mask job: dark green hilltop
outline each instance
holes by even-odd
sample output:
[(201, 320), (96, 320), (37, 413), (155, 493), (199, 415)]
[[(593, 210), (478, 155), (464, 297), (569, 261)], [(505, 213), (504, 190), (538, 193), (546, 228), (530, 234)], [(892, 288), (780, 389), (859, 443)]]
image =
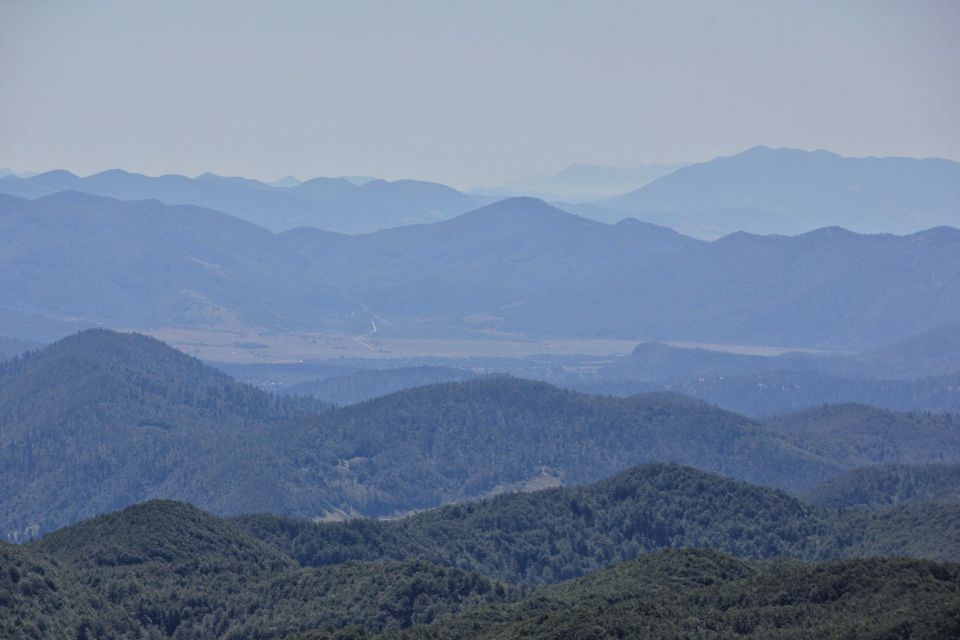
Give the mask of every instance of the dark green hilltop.
[[(809, 506), (779, 491), (734, 481), (680, 465), (643, 465), (592, 485), (505, 496), (429, 511), (396, 521), (359, 520), (324, 524), (271, 516), (220, 519), (181, 502), (153, 500), (65, 528), (25, 545), (0, 544), (0, 633), (9, 638), (81, 637), (86, 638), (272, 638), (308, 632), (307, 637), (364, 637), (381, 632), (412, 633), (411, 637), (626, 637), (650, 632), (658, 637), (764, 637), (774, 629), (783, 638), (822, 637), (829, 628), (845, 637), (943, 638), (960, 628), (960, 564), (960, 548), (940, 546), (934, 551), (911, 541), (917, 531), (931, 526), (929, 539), (955, 536), (960, 527), (960, 509), (943, 511), (939, 525), (906, 506), (892, 519), (889, 510), (840, 512)], [(946, 563), (889, 556), (937, 557)]]

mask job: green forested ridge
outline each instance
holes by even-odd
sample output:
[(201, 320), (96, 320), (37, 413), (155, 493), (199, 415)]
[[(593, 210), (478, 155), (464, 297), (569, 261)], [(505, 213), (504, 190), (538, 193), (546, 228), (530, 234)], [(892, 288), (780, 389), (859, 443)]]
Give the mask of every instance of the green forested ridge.
[(194, 359), (146, 336), (90, 329), (0, 365), (0, 475), (5, 490), (0, 501), (0, 531), (9, 540), (25, 539), (56, 527), (152, 497), (200, 498), (208, 508), (222, 509), (242, 498), (268, 506), (273, 498), (262, 494), (271, 490), (237, 460), (257, 456), (283, 420), (324, 408), (318, 401), (274, 396), (240, 383)]
[(298, 421), (291, 429), (302, 444), (298, 453), (302, 467), (316, 474), (311, 480), (337, 486), (338, 500), (370, 515), (388, 515), (411, 508), (424, 508), (490, 493), (545, 475), (569, 484), (595, 481), (638, 463), (668, 461), (692, 465), (746, 480), (790, 488), (804, 488), (839, 471), (828, 458), (812, 455), (765, 431), (760, 425), (741, 416), (672, 394), (653, 394), (623, 398), (590, 396), (523, 379), (500, 377), (416, 388)]
[(874, 513), (844, 513), (812, 507), (780, 491), (739, 482), (678, 465), (641, 465), (593, 485), (510, 495), (439, 508), (394, 521), (358, 520), (336, 523), (318, 523), (266, 515), (242, 516), (234, 520), (252, 535), (283, 550), (305, 566), (322, 566), (353, 560), (424, 558), (439, 564), (479, 572), (508, 582), (541, 583), (567, 579), (657, 550), (679, 547), (713, 548), (747, 559), (787, 556), (814, 559), (876, 555), (900, 555), (960, 561), (960, 509), (940, 510), (929, 524), (931, 512), (905, 507)]
[(262, 573), (298, 566), (290, 558), (275, 548), (262, 542), (239, 530), (232, 524), (185, 503), (166, 500), (152, 500), (91, 519), (51, 533), (36, 541), (29, 543), (24, 547), (65, 563), (92, 568), (101, 567), (147, 565), (153, 562), (170, 563), (191, 562), (198, 558), (216, 563), (217, 570), (237, 569), (242, 566), (246, 571)]
[(57, 531), (39, 541), (18, 547), (0, 543), (0, 637), (11, 638), (87, 637), (92, 638), (273, 638), (304, 630), (361, 624), (376, 630), (427, 622), (465, 606), (515, 599), (516, 591), (488, 578), (419, 560), (348, 563), (316, 569), (301, 569), (291, 558), (247, 535), (232, 524), (184, 504), (168, 501), (150, 501)]
[(776, 565), (736, 561), (715, 551), (679, 550), (648, 556), (563, 584), (546, 587), (520, 602), (482, 608), (443, 618), (430, 625), (378, 635), (355, 629), (346, 632), (306, 634), (300, 638), (314, 640), (326, 638), (404, 638), (427, 640), (528, 638), (533, 639), (608, 638), (804, 640), (909, 638), (919, 640), (943, 640), (960, 636), (960, 566), (905, 559), (848, 560), (816, 564), (792, 563)]
[(713, 547), (747, 558), (779, 556), (819, 557), (829, 544), (831, 522), (826, 515), (781, 492), (729, 480), (677, 465), (643, 465), (593, 485), (506, 495), (482, 501), (443, 507), (396, 521), (361, 520), (319, 524), (261, 516), (240, 517), (237, 522), (257, 537), (280, 547), (304, 565), (321, 566), (356, 559), (423, 557), (440, 564), (478, 571), (506, 581), (540, 583), (571, 578), (654, 550), (680, 546)]
[(905, 463), (960, 462), (960, 418), (931, 414), (898, 414), (854, 406), (828, 407), (761, 423), (678, 395), (652, 394), (623, 398), (591, 396), (517, 378), (498, 377), (420, 387), (332, 411), (313, 400), (273, 396), (244, 385), (149, 337), (98, 330), (83, 332), (0, 367), (0, 483), (8, 489), (0, 497), (0, 531), (7, 540), (24, 540), (65, 524), (151, 498), (178, 498), (218, 514), (261, 512), (312, 518), (334, 513), (373, 516), (392, 515), (511, 490), (595, 481), (640, 463), (669, 461), (695, 466), (736, 478), (800, 492), (855, 466), (892, 460)]
[(133, 631), (137, 627), (129, 617), (66, 575), (59, 563), (50, 560), (23, 547), (0, 542), (0, 637), (12, 639), (31, 638), (83, 638), (116, 636)]
[(960, 416), (949, 413), (919, 412), (895, 412), (857, 404), (823, 405), (822, 406), (763, 420), (764, 427), (788, 440), (795, 445), (816, 455), (827, 456), (839, 466), (846, 469), (881, 464), (960, 464)]
[(844, 555), (850, 557), (891, 556), (905, 556), (952, 562), (960, 561), (960, 505), (923, 503), (876, 509), (857, 509), (843, 512), (839, 515), (835, 536)]
[(858, 468), (830, 479), (812, 489), (804, 495), (804, 499), (813, 504), (834, 508), (864, 506), (875, 507), (908, 503), (932, 502), (937, 503), (960, 504), (960, 465), (932, 464), (928, 465), (882, 465)]
[[(783, 637), (832, 637), (824, 631), (835, 628), (848, 634), (863, 627), (887, 633), (895, 627), (909, 632), (903, 637), (930, 637), (958, 622), (958, 566), (903, 560), (869, 560), (817, 564), (781, 559), (922, 552), (955, 560), (960, 550), (943, 538), (960, 532), (960, 510), (942, 514), (945, 526), (934, 525), (919, 547), (910, 548), (904, 541), (929, 525), (931, 505), (914, 505), (877, 511), (853, 510), (849, 516), (808, 506), (783, 493), (675, 465), (644, 465), (590, 486), (517, 494), (433, 510), (395, 522), (360, 520), (338, 524), (318, 524), (264, 515), (223, 520), (180, 502), (153, 500), (74, 525), (19, 547), (0, 543), (0, 638), (271, 638), (309, 632), (345, 637), (409, 628), (417, 637), (633, 637), (644, 631), (663, 637), (761, 637), (776, 626)], [(781, 558), (747, 563), (718, 551), (693, 551), (690, 547), (727, 549), (744, 558)], [(531, 592), (531, 583), (549, 585)], [(587, 573), (573, 582), (560, 581)]]

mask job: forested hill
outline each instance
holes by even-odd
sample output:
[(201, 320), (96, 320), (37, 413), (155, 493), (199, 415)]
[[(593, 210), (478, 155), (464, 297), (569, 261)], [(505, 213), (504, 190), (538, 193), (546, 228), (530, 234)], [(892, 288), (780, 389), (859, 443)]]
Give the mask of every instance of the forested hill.
[(371, 516), (392, 515), (512, 490), (589, 483), (644, 462), (678, 462), (744, 480), (800, 492), (853, 467), (890, 461), (906, 463), (960, 462), (960, 421), (946, 416), (881, 412), (883, 429), (870, 430), (871, 411), (860, 407), (827, 408), (762, 423), (675, 395), (654, 394), (624, 398), (591, 396), (517, 378), (497, 377), (419, 387), (332, 411), (312, 400), (276, 397), (242, 384), (155, 340), (97, 329), (85, 332), (0, 366), (1, 482), (7, 489), (0, 498), (0, 529), (7, 540), (22, 540), (79, 520), (155, 497), (183, 500), (220, 515), (256, 511), (313, 518), (342, 513)]
[(136, 388), (146, 406), (157, 406), (161, 403), (205, 413), (230, 415), (247, 419), (277, 419), (321, 407), (320, 403), (301, 400), (284, 400), (242, 383), (188, 355), (169, 347), (161, 341), (140, 334), (115, 332), (101, 329), (86, 330), (0, 365), (0, 393), (18, 396), (24, 404), (20, 412), (35, 415), (38, 409), (74, 408), (81, 403), (122, 403), (128, 400), (123, 392)]
[(265, 507), (272, 503), (260, 498), (266, 490), (250, 467), (238, 463), (255, 456), (256, 440), (269, 442), (268, 432), (292, 417), (324, 408), (318, 401), (293, 398), (279, 398), (243, 384), (158, 341), (141, 335), (88, 330), (16, 359), (0, 364), (0, 456), (0, 480), (5, 489), (0, 500), (0, 529), (6, 539), (20, 539), (154, 496), (197, 499), (206, 506), (223, 509), (250, 499)]
[[(784, 494), (674, 465), (647, 465), (593, 485), (509, 496), (427, 512), (397, 522), (361, 521), (328, 526), (268, 517), (224, 520), (177, 501), (149, 501), (54, 532), (41, 540), (17, 546), (0, 543), (0, 638), (273, 638), (320, 630), (319, 636), (360, 637), (381, 632), (411, 630), (418, 637), (570, 637), (593, 628), (593, 637), (635, 637), (645, 628), (667, 638), (709, 624), (711, 629), (761, 639), (775, 626), (784, 638), (823, 637), (828, 630), (899, 632), (910, 638), (938, 638), (958, 626), (960, 566), (915, 560), (878, 558), (811, 563), (782, 560), (744, 561), (714, 550), (671, 549), (689, 545), (725, 548), (743, 557), (863, 555), (859, 541), (871, 542), (870, 555), (917, 555), (906, 538), (939, 539), (940, 554), (950, 546), (930, 518), (888, 518), (884, 509), (875, 521), (862, 518), (869, 510), (851, 512), (855, 519), (809, 507)], [(334, 558), (330, 549), (363, 551), (359, 559)], [(324, 566), (303, 567), (312, 557), (327, 552)], [(557, 581), (589, 571), (594, 573), (570, 582)], [(517, 587), (498, 581), (498, 577), (527, 584)], [(950, 525), (954, 531), (960, 522), (959, 511)], [(535, 591), (530, 583), (548, 583)]]
[(922, 503), (960, 504), (960, 465), (930, 464), (926, 465), (882, 465), (860, 468), (832, 478), (817, 486), (805, 494), (805, 499), (814, 504), (835, 508), (858, 507), (877, 507), (901, 504)]
[(591, 396), (560, 389), (544, 383), (508, 377), (497, 377), (415, 388), (300, 421), (290, 428), (303, 445), (300, 456), (309, 467), (325, 471), (322, 455), (338, 460), (337, 475), (318, 476), (317, 481), (342, 480), (343, 499), (365, 513), (384, 516), (412, 506), (421, 508), (509, 489), (553, 483), (574, 484), (594, 481), (642, 462), (672, 461), (722, 473), (736, 478), (792, 489), (804, 488), (840, 471), (829, 458), (809, 454), (744, 417), (672, 394), (652, 394), (622, 398)]
[(378, 634), (356, 630), (315, 633), (297, 637), (301, 640), (388, 638), (392, 639), (447, 640), (455, 638), (557, 640), (572, 638), (656, 638), (660, 640), (699, 638), (736, 638), (744, 640), (847, 638), (910, 638), (916, 640), (942, 640), (960, 635), (960, 566), (901, 559), (847, 561), (812, 565), (799, 563), (776, 566), (736, 561), (714, 551), (676, 550), (645, 557), (564, 584), (548, 587), (517, 603), (496, 604), (440, 619), (430, 625)]
[(264, 515), (239, 517), (235, 521), (256, 537), (273, 544), (306, 566), (322, 566), (355, 560), (424, 558), (439, 564), (478, 572), (511, 582), (541, 583), (570, 578), (655, 550), (681, 546), (712, 547), (746, 558), (789, 556), (814, 558), (828, 553), (832, 522), (827, 513), (807, 506), (782, 492), (734, 481), (678, 465), (655, 464), (636, 467), (596, 484), (507, 495), (428, 511), (395, 521), (360, 520), (319, 524)]
[(181, 503), (153, 500), (55, 532), (38, 542), (18, 547), (0, 542), (0, 637), (6, 638), (274, 638), (311, 629), (361, 624), (373, 631), (425, 622), (467, 606), (513, 599), (513, 590), (490, 579), (421, 561), (354, 563), (320, 569), (301, 569), (291, 558), (254, 539), (230, 523)]
[(828, 456), (839, 465), (848, 469), (879, 464), (960, 463), (960, 416), (949, 413), (915, 412), (897, 412), (856, 404), (839, 404), (822, 406), (770, 418), (763, 421), (764, 428), (787, 439), (798, 447), (817, 455)]
[(679, 465), (658, 464), (638, 466), (595, 484), (504, 496), (431, 510), (396, 521), (358, 520), (336, 523), (318, 523), (266, 515), (241, 516), (234, 521), (252, 535), (279, 548), (306, 566), (323, 566), (356, 560), (401, 560), (417, 558), (480, 573), (509, 582), (544, 583), (578, 576), (608, 565), (662, 549), (692, 547), (718, 549), (742, 558), (791, 557), (813, 559), (883, 555), (903, 555), (941, 560), (960, 560), (960, 540), (948, 542), (960, 525), (960, 508), (948, 508), (933, 512), (906, 508), (864, 513), (843, 514), (810, 506), (779, 491), (735, 481)]

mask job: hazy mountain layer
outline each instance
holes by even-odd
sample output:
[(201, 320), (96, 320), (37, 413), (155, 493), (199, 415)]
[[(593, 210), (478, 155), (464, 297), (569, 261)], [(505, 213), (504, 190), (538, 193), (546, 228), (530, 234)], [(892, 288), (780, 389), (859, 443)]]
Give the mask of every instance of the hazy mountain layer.
[(554, 175), (543, 175), (510, 180), (502, 184), (499, 189), (479, 190), (494, 192), (502, 191), (507, 195), (526, 195), (548, 199), (575, 198), (579, 200), (596, 199), (618, 195), (637, 189), (654, 180), (670, 173), (683, 165), (651, 164), (635, 167), (609, 167), (585, 164), (575, 164)]
[(124, 200), (157, 200), (169, 205), (190, 205), (218, 210), (275, 231), (307, 226), (348, 233), (368, 232), (387, 227), (441, 220), (474, 208), (479, 205), (473, 198), (441, 184), (410, 180), (391, 182), (372, 180), (358, 184), (345, 178), (316, 178), (288, 187), (271, 185), (251, 179), (204, 174), (195, 178), (173, 175), (154, 177), (114, 170), (83, 177), (59, 170), (24, 178), (9, 176), (0, 178), (0, 193), (31, 199), (69, 190)]
[(762, 237), (738, 234), (713, 243), (700, 242), (666, 229), (634, 221), (607, 225), (562, 212), (534, 199), (510, 199), (437, 224), (407, 226), (362, 236), (345, 236), (306, 228), (277, 235), (220, 213), (188, 207), (168, 207), (155, 202), (125, 203), (77, 193), (64, 193), (32, 201), (5, 198), (0, 203), (0, 295), (11, 310), (58, 320), (77, 319), (128, 327), (181, 326), (223, 328), (247, 327), (362, 334), (377, 320), (378, 338), (452, 336), (495, 339), (511, 336), (619, 338), (869, 348), (954, 322), (960, 313), (960, 231), (943, 227), (908, 236), (863, 236), (833, 228), (794, 237)]
[(628, 215), (706, 237), (715, 237), (737, 231), (796, 234), (833, 224), (864, 233), (910, 233), (939, 225), (960, 226), (960, 163), (943, 159), (920, 159), (891, 157), (847, 158), (829, 152), (757, 147), (738, 154), (684, 167), (633, 192), (597, 204), (611, 209), (609, 220)]
[(477, 375), (465, 370), (446, 367), (430, 366), (416, 366), (377, 370), (362, 370), (347, 374), (312, 380), (281, 388), (284, 394), (302, 395), (320, 398), (327, 402), (339, 405), (349, 405), (399, 391), (416, 387), (447, 382), (459, 382), (476, 378)]

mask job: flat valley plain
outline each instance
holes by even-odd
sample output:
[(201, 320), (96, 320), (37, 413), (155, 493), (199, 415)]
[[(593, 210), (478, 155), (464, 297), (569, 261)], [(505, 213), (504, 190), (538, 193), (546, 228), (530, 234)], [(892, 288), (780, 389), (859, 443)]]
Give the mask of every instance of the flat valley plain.
[[(549, 338), (491, 332), (478, 333), (478, 337), (424, 338), (394, 337), (372, 334), (349, 334), (298, 332), (273, 332), (251, 328), (203, 328), (161, 327), (142, 332), (204, 361), (234, 364), (292, 364), (307, 361), (321, 361), (342, 358), (379, 359), (428, 358), (520, 358), (532, 356), (621, 356), (630, 354), (641, 340), (590, 338)], [(756, 345), (674, 341), (663, 341), (669, 346), (744, 355), (774, 356), (792, 352), (827, 354), (829, 350), (777, 345)]]

